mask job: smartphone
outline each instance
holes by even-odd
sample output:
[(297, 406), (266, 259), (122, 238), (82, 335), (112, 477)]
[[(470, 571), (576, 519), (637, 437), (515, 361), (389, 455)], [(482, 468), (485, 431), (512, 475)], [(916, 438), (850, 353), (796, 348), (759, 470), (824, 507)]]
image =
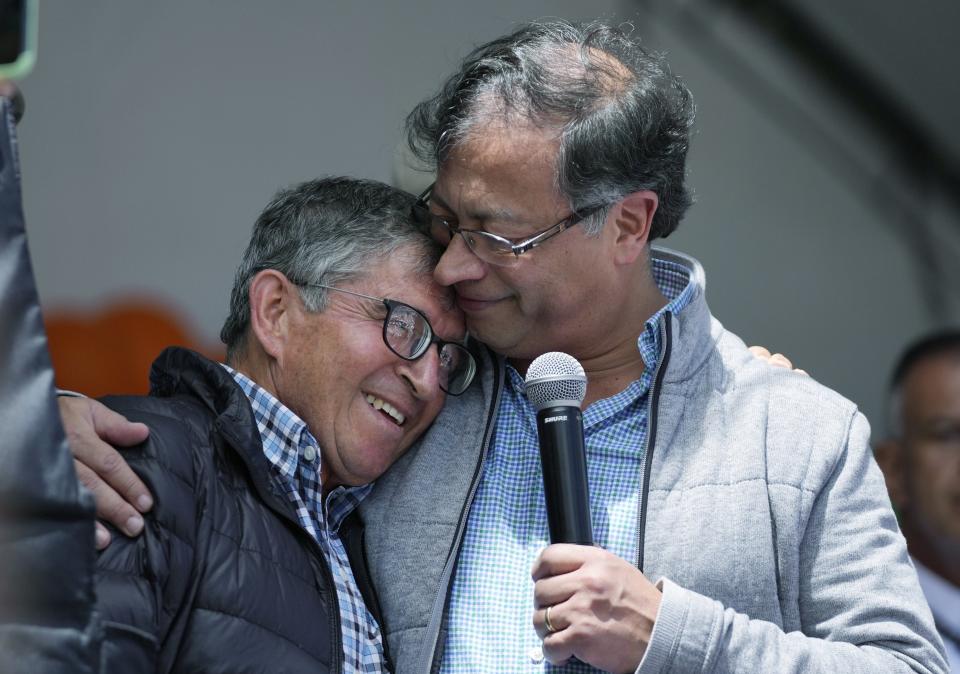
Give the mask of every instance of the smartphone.
[(37, 24), (38, 13), (37, 0), (0, 0), (0, 79), (18, 79), (24, 77), (31, 70), (36, 58)]

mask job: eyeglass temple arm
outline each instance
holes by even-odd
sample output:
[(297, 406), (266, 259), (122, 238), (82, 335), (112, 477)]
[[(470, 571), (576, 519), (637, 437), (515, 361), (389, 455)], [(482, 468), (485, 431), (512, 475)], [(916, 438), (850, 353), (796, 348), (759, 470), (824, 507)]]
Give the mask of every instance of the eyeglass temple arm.
[(511, 249), (515, 256), (519, 256), (523, 253), (536, 247), (546, 239), (558, 234), (580, 221), (578, 219), (573, 221), (563, 221), (543, 232), (531, 239), (521, 244), (512, 244)]

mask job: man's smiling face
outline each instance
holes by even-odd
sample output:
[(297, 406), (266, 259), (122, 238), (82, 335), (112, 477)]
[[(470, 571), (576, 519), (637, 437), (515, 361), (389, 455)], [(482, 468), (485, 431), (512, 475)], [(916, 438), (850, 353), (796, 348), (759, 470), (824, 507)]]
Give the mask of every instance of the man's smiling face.
[[(382, 303), (342, 293), (330, 292), (325, 310), (314, 314), (303, 308), (290, 312), (290, 342), (273, 375), (279, 399), (303, 419), (321, 446), (324, 489), (340, 484), (359, 485), (376, 480), (427, 429), (441, 409), (446, 398), (439, 385), (439, 354), (435, 345), (417, 361), (405, 361), (390, 351), (381, 338), (386, 310)], [(366, 276), (338, 287), (376, 297), (388, 297), (416, 307), (428, 318), (436, 334), (449, 341), (459, 341), (466, 335), (462, 314), (453, 307), (450, 290), (440, 287), (427, 272), (419, 271), (410, 252), (402, 250), (374, 262)]]

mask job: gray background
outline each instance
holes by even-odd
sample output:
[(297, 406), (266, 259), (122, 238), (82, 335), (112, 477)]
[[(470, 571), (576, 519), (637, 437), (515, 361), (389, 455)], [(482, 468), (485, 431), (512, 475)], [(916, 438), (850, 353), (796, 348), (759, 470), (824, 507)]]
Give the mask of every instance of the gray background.
[[(554, 16), (631, 21), (645, 42), (668, 53), (671, 64), (693, 90), (699, 112), (689, 170), (698, 201), (678, 232), (664, 243), (697, 256), (707, 269), (708, 298), (715, 314), (749, 343), (760, 343), (785, 353), (819, 380), (857, 401), (876, 425), (882, 420), (883, 390), (891, 363), (906, 341), (936, 326), (960, 322), (956, 275), (944, 276), (945, 300), (932, 307), (917, 270), (936, 262), (950, 269), (958, 252), (959, 215), (935, 188), (919, 195), (903, 185), (900, 168), (879, 142), (827, 98), (809, 75), (781, 56), (776, 43), (732, 14), (693, 2), (535, 1), (362, 2), (183, 0), (152, 3), (123, 0), (76, 2), (49, 0), (41, 6), (40, 54), (35, 72), (23, 83), (28, 109), (20, 130), (28, 231), (44, 309), (67, 306), (94, 309), (115, 298), (143, 292), (181, 310), (190, 329), (212, 342), (225, 315), (230, 283), (252, 223), (273, 192), (283, 185), (324, 174), (368, 176), (414, 189), (430, 178), (406, 170), (400, 153), (402, 118), (470, 48), (531, 18)], [(957, 53), (947, 35), (960, 21), (956, 2), (915, 2), (907, 15), (894, 2), (804, 1), (796, 4), (874, 71), (954, 153), (959, 153)], [(677, 17), (692, 8), (718, 41), (758, 69), (783, 97), (778, 113), (726, 72)], [(871, 195), (865, 200), (840, 180), (823, 147), (840, 147), (860, 160)], [(927, 223), (936, 244), (928, 258), (911, 256), (905, 244), (917, 218)], [(818, 120), (829, 139), (820, 147), (783, 120), (800, 112)], [(898, 202), (910, 206), (894, 217)]]

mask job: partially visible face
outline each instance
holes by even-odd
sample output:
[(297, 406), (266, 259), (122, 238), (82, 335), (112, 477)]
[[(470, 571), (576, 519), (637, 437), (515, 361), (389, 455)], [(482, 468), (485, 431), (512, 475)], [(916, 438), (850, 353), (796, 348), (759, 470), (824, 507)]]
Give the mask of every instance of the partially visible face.
[[(520, 256), (517, 266), (508, 268), (491, 265), (477, 259), (460, 236), (453, 237), (434, 274), (440, 284), (454, 287), (470, 333), (502, 353), (514, 359), (531, 359), (549, 350), (564, 350), (579, 357), (603, 341), (604, 305), (617, 284), (609, 249), (609, 227), (598, 237), (587, 237), (579, 224)], [(431, 211), (456, 220), (462, 228), (481, 229), (518, 242), (554, 225), (572, 213), (568, 202), (557, 189), (555, 169), (559, 144), (555, 131), (492, 122), (474, 130), (469, 139), (456, 146), (440, 168), (430, 202)]]
[[(326, 310), (315, 314), (302, 309), (291, 313), (290, 339), (272, 374), (279, 398), (303, 419), (320, 444), (325, 489), (339, 484), (358, 485), (374, 481), (427, 429), (441, 409), (446, 397), (439, 386), (439, 354), (435, 345), (418, 361), (405, 361), (391, 352), (382, 340), (383, 320), (386, 310), (381, 303), (330, 290)], [(368, 295), (395, 299), (419, 309), (426, 315), (437, 335), (450, 342), (462, 339), (466, 333), (462, 314), (452, 306), (449, 290), (439, 286), (428, 273), (412, 272), (411, 256), (401, 251), (373, 264), (373, 271), (364, 278), (338, 286)], [(381, 408), (386, 402), (402, 417), (402, 421)]]
[(918, 362), (907, 375), (902, 385), (903, 400), (905, 495), (907, 502), (902, 505), (908, 516), (918, 521), (931, 533), (960, 543), (960, 358), (950, 354), (923, 359)]

